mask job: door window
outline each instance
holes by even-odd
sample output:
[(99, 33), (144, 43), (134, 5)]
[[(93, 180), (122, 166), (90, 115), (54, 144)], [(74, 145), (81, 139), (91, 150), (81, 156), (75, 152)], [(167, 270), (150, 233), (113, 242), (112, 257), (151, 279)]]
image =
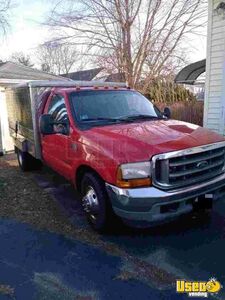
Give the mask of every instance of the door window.
[(53, 118), (55, 122), (61, 122), (68, 121), (68, 116), (64, 97), (60, 95), (54, 95), (52, 98), (48, 108), (48, 112), (47, 113), (51, 115)]
[(53, 96), (48, 107), (48, 109), (47, 113), (51, 115), (53, 119), (53, 121), (59, 123), (59, 124), (54, 125), (54, 128), (55, 132), (63, 134), (68, 134), (69, 120), (67, 111), (65, 103), (65, 100), (63, 96), (58, 94)]

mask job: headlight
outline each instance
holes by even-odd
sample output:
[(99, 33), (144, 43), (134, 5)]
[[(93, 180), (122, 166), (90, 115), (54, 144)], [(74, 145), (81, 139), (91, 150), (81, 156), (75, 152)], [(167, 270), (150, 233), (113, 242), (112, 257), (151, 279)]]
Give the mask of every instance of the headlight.
[(151, 167), (150, 162), (141, 162), (139, 163), (133, 163), (125, 164), (121, 165), (122, 178), (126, 180), (131, 179), (135, 179), (146, 178), (150, 177), (151, 173)]
[(117, 185), (124, 188), (131, 187), (140, 187), (147, 186), (151, 185), (151, 165), (150, 161), (146, 161), (148, 162), (143, 162), (133, 163), (123, 164), (118, 168), (117, 177)]

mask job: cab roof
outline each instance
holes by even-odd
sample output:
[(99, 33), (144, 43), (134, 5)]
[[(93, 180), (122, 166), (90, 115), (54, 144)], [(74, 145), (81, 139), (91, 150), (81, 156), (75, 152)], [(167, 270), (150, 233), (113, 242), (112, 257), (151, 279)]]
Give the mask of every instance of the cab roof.
[(83, 91), (87, 91), (88, 90), (97, 91), (110, 90), (108, 91), (117, 90), (130, 90), (130, 88), (128, 87), (108, 87), (107, 85), (105, 86), (99, 87), (94, 86), (84, 87), (53, 87), (52, 90), (53, 92), (58, 93), (62, 92), (67, 93)]
[(62, 80), (46, 80), (38, 81), (40, 80), (34, 81), (28, 81), (25, 83), (15, 86), (15, 88), (20, 87), (27, 87), (25, 86), (32, 88), (39, 87), (68, 88), (83, 88), (102, 87), (108, 87), (112, 88), (114, 87), (121, 88), (125, 88), (127, 87), (126, 83), (114, 82), (91, 81), (76, 81), (70, 80), (66, 81)]

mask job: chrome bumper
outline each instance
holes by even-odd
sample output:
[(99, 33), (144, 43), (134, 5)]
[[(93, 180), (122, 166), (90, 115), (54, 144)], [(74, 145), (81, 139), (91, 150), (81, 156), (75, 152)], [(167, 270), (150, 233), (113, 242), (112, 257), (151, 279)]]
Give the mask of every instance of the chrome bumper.
[[(184, 188), (178, 190), (164, 191), (153, 186), (151, 187), (131, 189), (123, 189), (106, 183), (106, 188), (112, 204), (115, 213), (122, 218), (137, 221), (147, 221), (152, 222), (157, 221), (161, 221), (175, 217), (190, 212), (193, 208), (190, 199), (195, 199), (200, 196), (210, 197), (216, 200), (223, 197), (225, 198), (225, 172), (223, 174), (215, 178), (205, 182)], [(172, 204), (178, 204), (174, 206), (168, 207)], [(169, 209), (163, 209), (163, 207)]]

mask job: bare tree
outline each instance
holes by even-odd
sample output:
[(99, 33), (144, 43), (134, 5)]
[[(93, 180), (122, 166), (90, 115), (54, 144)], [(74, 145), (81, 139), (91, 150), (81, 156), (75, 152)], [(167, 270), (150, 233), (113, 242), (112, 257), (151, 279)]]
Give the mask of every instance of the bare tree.
[(207, 0), (99, 0), (80, 0), (79, 2), (70, 0), (59, 0), (54, 8), (48, 21), (48, 24), (57, 30), (57, 41), (75, 44), (79, 47), (86, 47), (86, 55), (97, 57), (101, 61), (106, 61), (110, 68), (125, 74), (126, 79), (129, 85), (133, 87), (141, 81), (145, 80), (146, 84), (152, 76), (158, 76), (164, 71), (164, 67), (176, 53), (182, 41), (190, 34), (197, 33), (207, 13), (206, 4)]
[(10, 60), (11, 60), (22, 65), (29, 67), (33, 67), (34, 65), (31, 61), (31, 60), (30, 56), (25, 54), (22, 52), (16, 52), (12, 54)]
[(42, 69), (43, 71), (50, 72), (56, 74), (68, 74), (71, 69), (78, 60), (78, 56), (74, 46), (63, 44), (61, 44), (57, 42), (49, 42), (42, 45), (40, 45), (36, 53)]
[(9, 13), (11, 6), (11, 0), (0, 0), (0, 28), (1, 32), (5, 35), (9, 26)]

